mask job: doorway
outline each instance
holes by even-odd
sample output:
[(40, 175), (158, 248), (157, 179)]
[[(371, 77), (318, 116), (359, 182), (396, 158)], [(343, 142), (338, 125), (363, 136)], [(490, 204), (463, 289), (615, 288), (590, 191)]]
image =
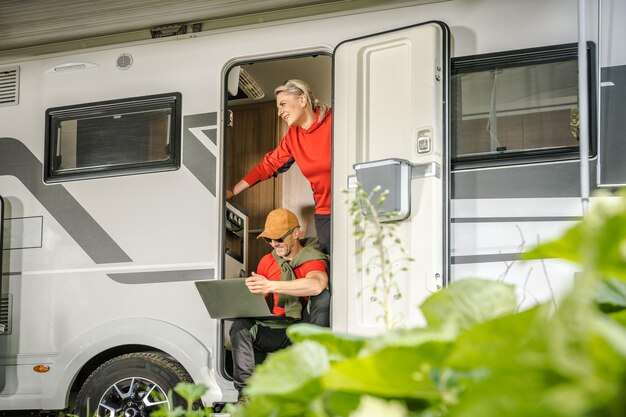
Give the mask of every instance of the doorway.
[[(249, 172), (267, 153), (276, 148), (287, 129), (287, 124), (278, 117), (273, 89), (291, 79), (300, 79), (308, 82), (319, 101), (330, 105), (332, 93), (332, 57), (327, 54), (308, 54), (299, 56), (268, 60), (241, 62), (229, 70), (225, 81), (227, 93), (224, 109), (226, 121), (224, 131), (223, 170), (224, 188), (231, 188)], [(285, 171), (244, 191), (228, 201), (224, 201), (226, 218), (224, 236), (224, 265), (222, 278), (246, 277), (256, 270), (259, 260), (271, 251), (271, 246), (257, 238), (263, 229), (266, 216), (271, 210), (281, 207), (287, 208), (296, 214), (306, 237), (316, 236), (314, 217), (315, 208), (311, 186), (295, 163)], [(228, 335), (230, 321), (224, 321), (221, 328), (225, 347), (222, 354), (221, 367), (223, 376), (230, 378), (232, 374), (232, 359), (230, 353)]]

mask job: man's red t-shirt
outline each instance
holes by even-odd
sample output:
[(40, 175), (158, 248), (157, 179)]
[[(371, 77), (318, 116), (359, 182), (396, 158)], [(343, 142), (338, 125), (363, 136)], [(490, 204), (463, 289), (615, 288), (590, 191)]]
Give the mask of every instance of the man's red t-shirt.
[[(276, 261), (271, 253), (264, 256), (259, 262), (256, 273), (264, 276), (269, 280), (276, 281), (280, 281), (281, 274), (281, 270), (279, 265)], [(327, 273), (325, 263), (319, 260), (312, 260), (305, 263), (294, 269), (295, 274), (297, 279), (304, 278), (310, 271), (319, 271)], [(272, 312), (275, 315), (284, 315), (284, 308), (277, 306), (278, 298), (278, 294), (274, 292), (274, 306)], [(303, 307), (305, 306), (308, 301), (308, 297), (300, 297)]]

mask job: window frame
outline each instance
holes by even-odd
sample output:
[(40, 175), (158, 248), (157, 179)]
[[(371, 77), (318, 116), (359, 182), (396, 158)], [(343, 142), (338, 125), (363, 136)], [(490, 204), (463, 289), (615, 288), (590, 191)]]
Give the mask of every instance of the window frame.
[[(181, 167), (182, 115), (182, 94), (178, 92), (167, 93), (79, 104), (46, 109), (45, 115), (45, 131), (44, 182), (51, 183), (88, 179), (140, 174), (176, 170)], [(58, 142), (58, 131), (55, 127), (59, 123), (66, 120), (73, 120), (95, 115), (110, 115), (122, 112), (148, 110), (154, 109), (156, 105), (165, 109), (169, 107), (171, 114), (169, 132), (171, 149), (169, 158), (165, 160), (136, 162), (120, 165), (85, 167), (73, 169), (66, 172), (55, 170), (54, 165), (55, 152)]]
[[(496, 68), (512, 68), (533, 65), (567, 61), (573, 60), (577, 62), (578, 50), (578, 43), (555, 45), (452, 58), (451, 63), (450, 81), (451, 87), (450, 135), (451, 139), (451, 151), (456, 148), (458, 138), (458, 134), (453, 117), (453, 108), (462, 104), (455, 102), (452, 92), (452, 77), (459, 74), (487, 71)], [(524, 164), (541, 162), (580, 159), (580, 146), (575, 147), (535, 149), (478, 155), (456, 156), (451, 152), (451, 166), (453, 170), (458, 170), (487, 167)], [(596, 85), (595, 44), (587, 41), (588, 90), (589, 106), (589, 132), (590, 158), (597, 156), (596, 119), (596, 103), (594, 99), (596, 92)]]

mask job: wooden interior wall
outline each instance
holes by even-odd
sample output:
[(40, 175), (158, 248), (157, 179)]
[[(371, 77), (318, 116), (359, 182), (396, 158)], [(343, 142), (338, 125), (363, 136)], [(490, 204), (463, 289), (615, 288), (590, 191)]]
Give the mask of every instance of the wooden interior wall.
[[(239, 106), (229, 108), (233, 113), (233, 126), (228, 128), (225, 152), (226, 168), (226, 181), (227, 187), (231, 188), (272, 149), (277, 145), (276, 110), (274, 102), (269, 102)], [(275, 177), (256, 185), (234, 197), (232, 202), (244, 212), (249, 218), (248, 255), (248, 273), (255, 271), (261, 257), (270, 252), (271, 247), (261, 239), (256, 239), (263, 229), (266, 215), (277, 206), (276, 202), (280, 201), (280, 183)]]

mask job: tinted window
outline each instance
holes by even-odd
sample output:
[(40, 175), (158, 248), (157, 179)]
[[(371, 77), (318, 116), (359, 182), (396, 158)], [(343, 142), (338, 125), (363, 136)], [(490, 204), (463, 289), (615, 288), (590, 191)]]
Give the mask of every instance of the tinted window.
[(46, 181), (56, 181), (94, 177), (158, 171), (178, 168), (180, 164), (180, 93), (73, 106), (47, 110), (47, 152)]
[(452, 120), (452, 157), (454, 162), (488, 161), (507, 160), (552, 155), (577, 155), (579, 146), (578, 139), (578, 95), (577, 50), (569, 45), (559, 48), (549, 48), (545, 50), (529, 50), (508, 52), (499, 56), (495, 54), (454, 60), (451, 84)]

